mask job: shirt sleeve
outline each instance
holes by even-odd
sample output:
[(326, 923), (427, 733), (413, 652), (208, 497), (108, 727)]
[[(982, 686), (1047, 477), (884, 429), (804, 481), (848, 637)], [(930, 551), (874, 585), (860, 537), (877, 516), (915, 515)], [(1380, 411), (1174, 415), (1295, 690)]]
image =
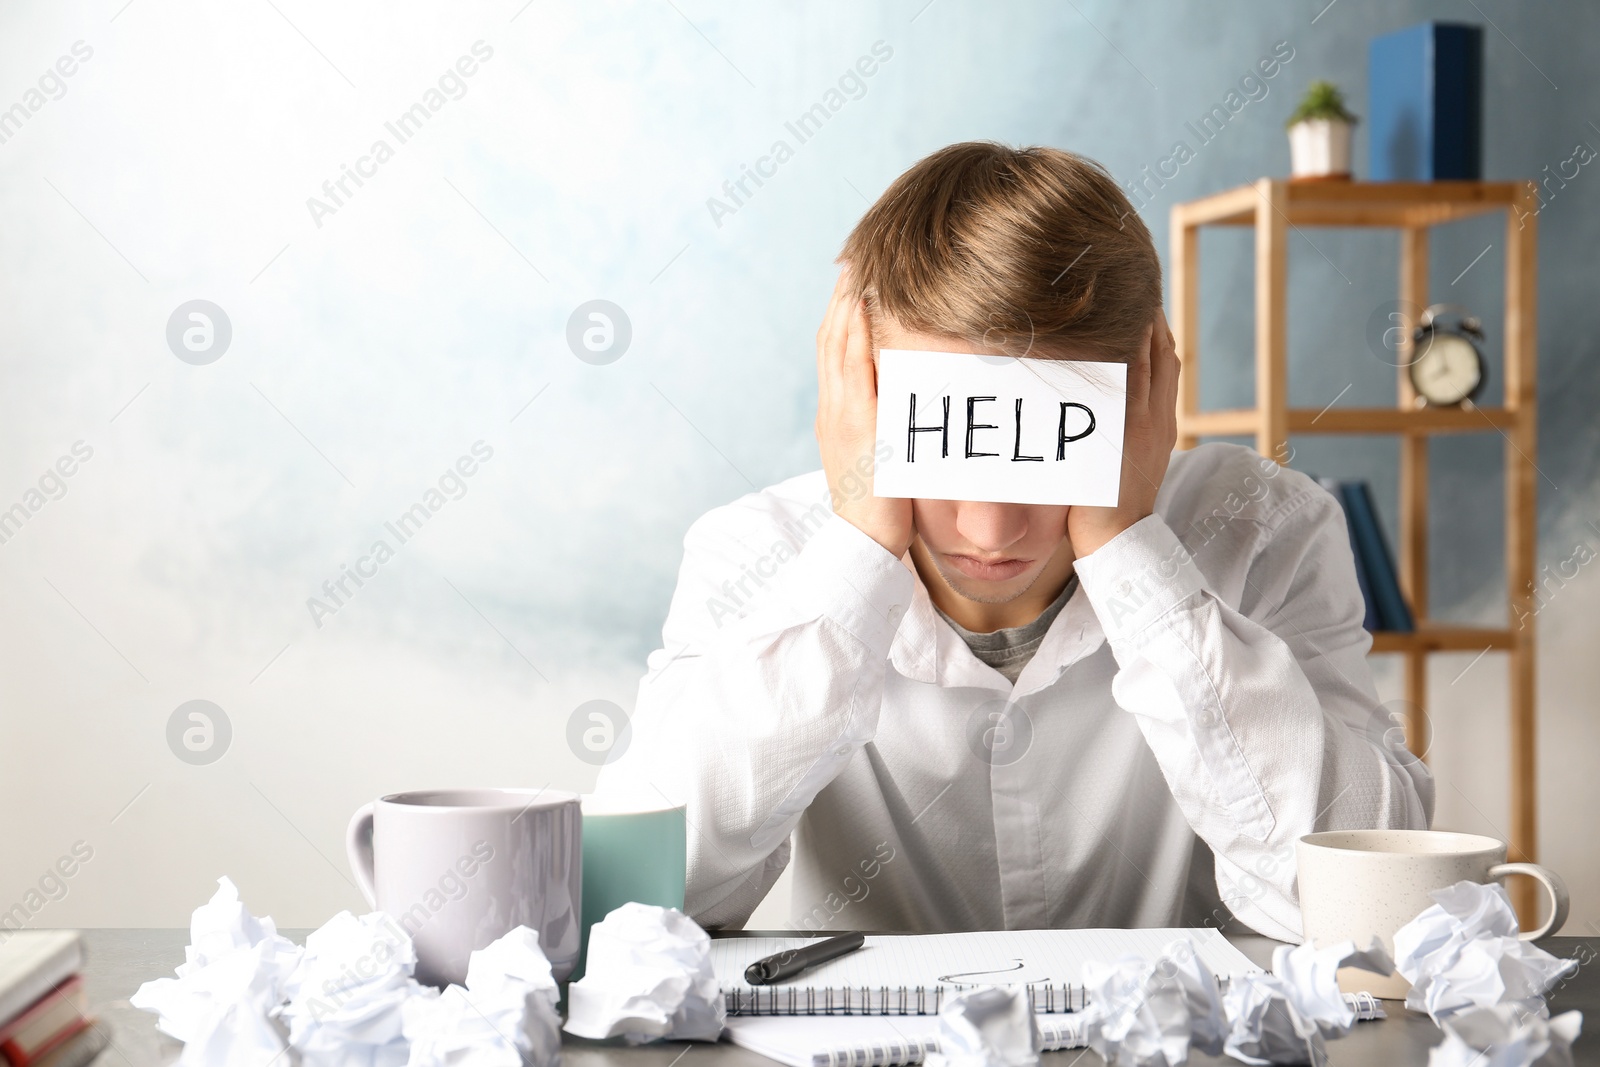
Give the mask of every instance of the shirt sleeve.
[(1403, 735), (1377, 697), (1366, 656), (1371, 644), (1344, 518), (1330, 495), (1308, 487), (1265, 520), (1249, 519), (1255, 548), (1234, 606), (1209, 583), (1200, 565), (1160, 515), (1150, 515), (1076, 563), (1077, 572), (1118, 662), (1112, 695), (1137, 721), (1185, 818), (1215, 853), (1217, 882), (1223, 901), (1242, 922), (1275, 939), (1301, 940), (1294, 842), (1306, 833), (1333, 828), (1426, 828), (1432, 817), (1435, 787), (1425, 765), (1404, 748)]
[(774, 524), (736, 532), (737, 510), (720, 508), (691, 527), (661, 649), (651, 654), (638, 691), (629, 749), (602, 769), (596, 791), (685, 804), (689, 823), (686, 910), (704, 925), (740, 927), (782, 872), (788, 857), (788, 838), (807, 806), (876, 732), (890, 645), (916, 585), (907, 567), (856, 527), (831, 513), (798, 549)]

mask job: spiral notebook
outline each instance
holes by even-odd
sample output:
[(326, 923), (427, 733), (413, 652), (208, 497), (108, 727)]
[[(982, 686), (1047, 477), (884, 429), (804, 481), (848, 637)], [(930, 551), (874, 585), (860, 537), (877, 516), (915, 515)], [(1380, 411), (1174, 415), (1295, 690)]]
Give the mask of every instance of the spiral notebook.
[[(922, 1063), (928, 1053), (938, 1050), (938, 1017), (862, 1015), (838, 1016), (823, 1020), (805, 1016), (766, 1016), (746, 1015), (727, 1019), (727, 1037), (733, 1043), (791, 1067), (903, 1067)], [(1086, 1047), (1086, 1016), (1080, 1014), (1036, 1015), (1041, 1034), (1043, 1051)]]
[[(727, 1036), (733, 1043), (792, 1067), (909, 1067), (923, 1062), (929, 1052), (938, 1051), (938, 1018), (933, 1016), (838, 1015), (827, 1019), (798, 1015), (741, 1015), (727, 1019)], [(1088, 1017), (1086, 1013), (1036, 1014), (1044, 1051), (1081, 1048), (1088, 1044)], [(1367, 993), (1343, 995), (1359, 1021), (1370, 1021), (1386, 1017), (1380, 1002)]]
[(743, 978), (745, 967), (757, 959), (814, 941), (806, 938), (716, 938), (711, 943), (712, 962), (730, 1015), (936, 1015), (947, 997), (978, 985), (1025, 985), (1036, 1013), (1073, 1012), (1085, 1006), (1081, 969), (1086, 960), (1111, 961), (1128, 954), (1154, 959), (1175, 939), (1188, 938), (1195, 945), (1199, 959), (1220, 978), (1261, 970), (1213, 928), (1186, 929), (993, 931), (914, 935), (868, 935), (862, 949), (808, 970), (787, 983), (751, 987)]

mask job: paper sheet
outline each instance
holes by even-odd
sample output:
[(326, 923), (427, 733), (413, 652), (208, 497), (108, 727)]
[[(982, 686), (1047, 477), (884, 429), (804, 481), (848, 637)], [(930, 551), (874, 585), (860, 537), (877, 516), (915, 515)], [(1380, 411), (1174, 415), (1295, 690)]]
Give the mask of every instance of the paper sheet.
[(470, 955), (465, 987), (450, 984), (438, 998), (415, 998), (403, 1007), (403, 1032), (409, 1044), (408, 1067), (555, 1067), (560, 1061), (560, 1019), (557, 1012), (558, 988), (534, 931), (524, 925)]
[(878, 361), (877, 456), (873, 487), (877, 496), (1046, 504), (1115, 506), (1120, 489), (1126, 398), (1126, 364), (985, 356), (975, 354), (882, 349)]
[(1216, 976), (1200, 962), (1193, 942), (1185, 936), (1169, 943), (1152, 957), (1126, 956), (1110, 963), (1089, 962), (1084, 969), (1090, 1005), (1085, 1009), (1087, 1042), (1107, 1063), (1124, 1067), (1175, 1067), (1186, 1062), (1191, 1048), (1215, 1055), (1222, 1051), (1228, 1028)]
[(1514, 1005), (1505, 1004), (1492, 1007), (1465, 1010), (1441, 1021), (1446, 1039), (1430, 1051), (1429, 1067), (1571, 1067), (1573, 1062), (1570, 1047), (1581, 1031), (1582, 1017), (1579, 1011), (1570, 1011), (1549, 1020), (1524, 1012)]
[(158, 1014), (158, 1028), (186, 1043), (179, 1062), (184, 1067), (440, 1067), (556, 1067), (559, 1063), (559, 1019), (556, 1013), (556, 986), (534, 930), (520, 926), (470, 957), (466, 988), (452, 985), (443, 994), (414, 980), (415, 954), (409, 937), (392, 918), (378, 911), (358, 917), (343, 911), (308, 937), (304, 949), (277, 934), (271, 918), (256, 918), (242, 905), (234, 883), (223, 877), (213, 898), (193, 913), (190, 944), (175, 977), (145, 982), (130, 1000), (135, 1007)]
[(129, 1000), (136, 1008), (158, 1014), (158, 1028), (186, 1044), (179, 1063), (183, 1067), (209, 1067), (226, 1063), (265, 1066), (282, 1056), (286, 1046), (285, 1036), (272, 1017), (282, 1000), (286, 982), (299, 963), (303, 950), (278, 934), (271, 918), (257, 919), (246, 910), (233, 883), (224, 876), (211, 899), (191, 914), (191, 942), (174, 978), (160, 978), (143, 984)]
[(1020, 986), (988, 986), (960, 993), (943, 1006), (938, 1017), (937, 1046), (926, 1054), (927, 1067), (1037, 1067), (1043, 1042), (1031, 1004)]
[[(941, 988), (946, 996), (980, 984), (1031, 984), (1056, 990), (1054, 1011), (1082, 1006), (1082, 968), (1088, 960), (1112, 961), (1128, 954), (1154, 959), (1176, 938), (1192, 938), (1198, 960), (1219, 977), (1260, 971), (1215, 929), (1083, 929), (972, 932), (910, 935), (867, 935), (864, 948), (810, 969), (786, 983), (753, 988), (743, 981), (744, 968), (753, 960), (812, 942), (802, 938), (718, 938), (710, 944), (712, 966), (723, 989), (752, 997), (759, 991), (764, 1001), (791, 989), (834, 989), (855, 997), (863, 990), (927, 990), (927, 1011), (934, 1011), (932, 992)], [(1069, 1003), (1059, 990), (1069, 986), (1077, 990), (1077, 1003)], [(1038, 997), (1035, 1010), (1047, 1009), (1043, 997)]]
[(1463, 881), (1430, 894), (1436, 902), (1394, 934), (1397, 971), (1413, 984), (1405, 1003), (1410, 1010), (1426, 1011), (1436, 1022), (1472, 1007), (1514, 1004), (1527, 1014), (1544, 1014), (1544, 993), (1562, 978), (1576, 970), (1578, 961), (1560, 959), (1517, 936), (1518, 920), (1503, 886)]
[(723, 998), (711, 964), (709, 936), (679, 910), (629, 902), (615, 909), (591, 928), (583, 979), (568, 986), (567, 1032), (594, 1039), (621, 1038), (631, 1045), (662, 1039), (715, 1041), (720, 1037), (726, 1013)]
[(1375, 936), (1368, 947), (1360, 950), (1348, 941), (1316, 949), (1311, 943), (1275, 947), (1271, 974), (1247, 976), (1231, 983), (1223, 999), (1230, 1029), (1224, 1047), (1228, 1055), (1251, 1065), (1282, 1064), (1322, 1064), (1327, 1062), (1326, 1041), (1342, 1037), (1356, 1020), (1356, 1012), (1338, 989), (1336, 975), (1340, 967), (1354, 967), (1387, 976), (1394, 965)]

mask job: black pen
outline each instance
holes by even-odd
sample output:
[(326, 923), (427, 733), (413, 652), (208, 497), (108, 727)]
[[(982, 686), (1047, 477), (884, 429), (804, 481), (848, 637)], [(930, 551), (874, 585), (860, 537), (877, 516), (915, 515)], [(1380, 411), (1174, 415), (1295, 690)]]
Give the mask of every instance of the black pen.
[(790, 978), (809, 968), (842, 956), (864, 946), (864, 934), (852, 933), (829, 938), (801, 947), (789, 949), (753, 962), (745, 969), (745, 980), (752, 985), (770, 984)]

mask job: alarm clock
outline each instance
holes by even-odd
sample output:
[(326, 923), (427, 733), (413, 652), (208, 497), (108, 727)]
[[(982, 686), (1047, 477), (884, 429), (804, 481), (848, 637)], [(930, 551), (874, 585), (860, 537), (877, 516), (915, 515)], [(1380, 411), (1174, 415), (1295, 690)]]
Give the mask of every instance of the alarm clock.
[[(1486, 379), (1487, 367), (1481, 348), (1484, 336), (1480, 320), (1454, 305), (1440, 304), (1426, 308), (1413, 334), (1413, 358), (1409, 366), (1409, 377), (1421, 403), (1437, 407), (1457, 406), (1472, 400), (1480, 393)], [(1440, 322), (1440, 315), (1453, 311), (1453, 322)]]

